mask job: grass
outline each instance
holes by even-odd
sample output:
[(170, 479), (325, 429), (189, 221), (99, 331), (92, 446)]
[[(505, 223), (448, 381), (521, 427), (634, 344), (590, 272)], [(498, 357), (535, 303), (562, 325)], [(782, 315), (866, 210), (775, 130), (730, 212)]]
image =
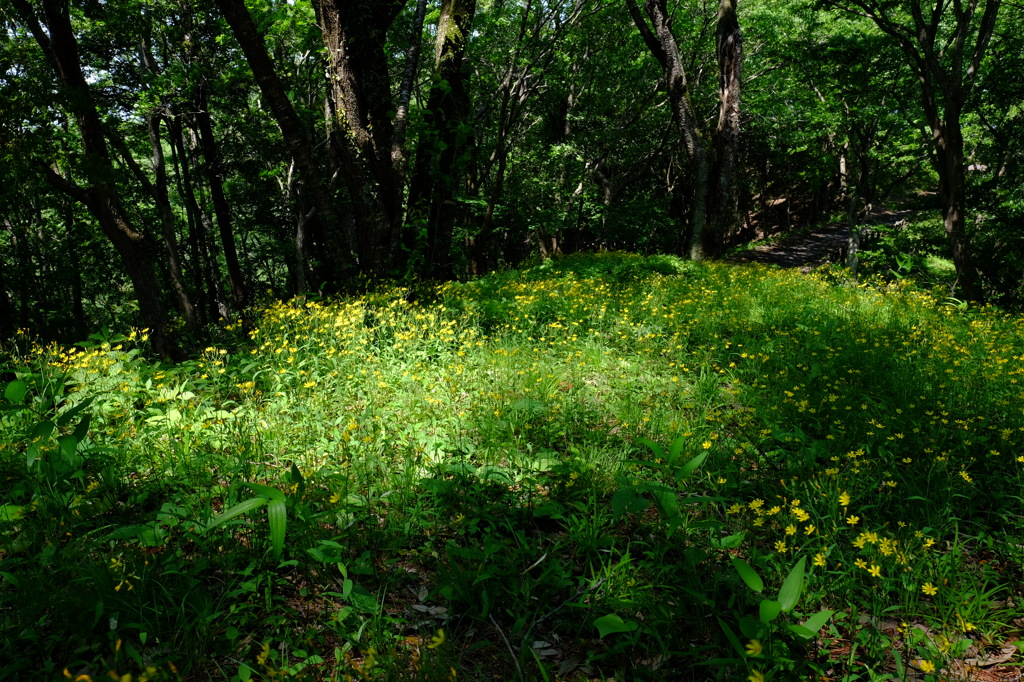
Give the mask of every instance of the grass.
[(134, 332), (70, 349), (34, 346), (18, 354), (0, 415), (0, 639), (0, 678), (161, 679), (819, 679), (952, 679), (1003, 655), (1018, 638), (1021, 612), (1024, 326), (995, 308), (964, 308), (906, 282), (849, 286), (846, 277), (598, 253), (430, 290), (383, 289), (359, 298), (268, 304), (251, 330), (235, 329), (190, 362), (170, 366), (146, 360), (144, 335)]

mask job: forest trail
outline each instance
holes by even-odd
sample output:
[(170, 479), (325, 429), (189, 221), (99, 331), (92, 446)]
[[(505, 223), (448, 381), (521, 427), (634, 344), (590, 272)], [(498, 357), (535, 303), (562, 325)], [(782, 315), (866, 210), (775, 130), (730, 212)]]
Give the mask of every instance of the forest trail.
[[(842, 221), (819, 226), (808, 231), (783, 236), (776, 241), (767, 244), (757, 245), (750, 249), (733, 255), (726, 259), (728, 262), (743, 263), (758, 263), (788, 268), (800, 268), (806, 272), (826, 264), (840, 262), (845, 256), (850, 233), (848, 222)], [(886, 210), (873, 213), (862, 223), (862, 229), (866, 232), (869, 239), (873, 228), (881, 225), (892, 226), (911, 212), (904, 210), (892, 211)]]

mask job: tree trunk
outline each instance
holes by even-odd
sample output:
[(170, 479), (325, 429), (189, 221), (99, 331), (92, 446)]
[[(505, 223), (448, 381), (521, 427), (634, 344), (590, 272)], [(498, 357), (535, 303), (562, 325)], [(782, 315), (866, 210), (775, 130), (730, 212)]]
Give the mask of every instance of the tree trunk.
[(361, 268), (372, 273), (383, 273), (390, 265), (400, 236), (403, 183), (402, 168), (394, 162), (394, 138), (393, 107), (385, 46), (388, 30), (407, 0), (314, 0), (313, 4), (328, 56), (330, 117), (333, 124), (329, 132), (329, 142), (340, 160), (339, 172), (348, 189), (355, 221), (355, 246)]
[[(242, 48), (257, 83), (277, 123), (298, 170), (304, 191), (312, 198), (316, 213), (312, 217), (318, 224), (313, 231), (321, 237), (321, 251), (319, 255), (324, 264), (323, 272), (332, 279), (342, 276), (343, 257), (341, 249), (343, 225), (334, 204), (326, 175), (313, 156), (311, 144), (269, 57), (262, 39), (243, 0), (217, 0), (217, 4)], [(310, 254), (306, 252), (306, 243), (302, 240), (296, 240), (302, 250), (298, 255), (304, 265), (308, 263)]]
[(959, 111), (947, 110), (944, 121), (938, 126), (933, 126), (933, 139), (936, 145), (937, 168), (940, 180), (939, 189), (940, 206), (944, 226), (958, 278), (958, 284), (967, 300), (982, 301), (984, 297), (979, 281), (965, 229), (966, 185), (962, 131), (959, 118)]
[(181, 115), (172, 115), (167, 119), (171, 147), (172, 163), (175, 169), (175, 178), (176, 190), (180, 199), (184, 203), (188, 230), (187, 250), (190, 254), (190, 262), (189, 273), (202, 324), (207, 324), (218, 317), (215, 291), (206, 276), (207, 269), (203, 254), (204, 228), (194, 190), (189, 154), (185, 148), (184, 129)]
[(156, 181), (151, 186), (148, 180), (144, 184), (150, 192), (157, 206), (162, 230), (162, 238), (167, 259), (168, 270), (173, 290), (188, 329), (194, 333), (198, 330), (195, 307), (185, 286), (177, 244), (175, 219), (168, 192), (166, 168), (160, 131), (160, 117), (154, 112), (147, 122), (148, 130), (153, 154), (152, 163)]
[(687, 185), (688, 220), (682, 238), (683, 247), (694, 261), (713, 255), (705, 245), (706, 235), (710, 235), (707, 223), (709, 172), (706, 147), (698, 126), (698, 122), (689, 99), (687, 76), (682, 63), (678, 45), (672, 33), (665, 0), (646, 0), (645, 5), (646, 14), (651, 24), (642, 16), (634, 0), (626, 0), (627, 7), (648, 48), (661, 65), (663, 69), (674, 120), (684, 144), (688, 161), (688, 179)]
[(922, 105), (935, 148), (934, 162), (939, 178), (940, 208), (961, 291), (967, 300), (982, 301), (984, 296), (965, 229), (966, 177), (961, 116), (974, 86), (995, 27), (1002, 0), (974, 0), (968, 4), (936, 0), (932, 10), (926, 13), (922, 0), (909, 2), (911, 23), (899, 20), (888, 5), (870, 0), (827, 0), (827, 4), (870, 19), (902, 49), (913, 72), (919, 82)]
[(14, 334), (15, 312), (7, 287), (4, 275), (7, 265), (0, 259), (0, 337), (8, 338)]
[(408, 222), (413, 225), (418, 219), (426, 221), (427, 235), (424, 271), (430, 278), (449, 279), (454, 275), (451, 254), (454, 225), (458, 212), (455, 204), (458, 186), (465, 183), (466, 155), (472, 149), (473, 138), (467, 129), (470, 110), (470, 102), (464, 58), (476, 4), (475, 0), (442, 0), (435, 54), (435, 74), (424, 116), (427, 131), (422, 135), (417, 149), (415, 170), (411, 181), (409, 195)]
[(132, 223), (122, 203), (101, 122), (80, 62), (77, 42), (71, 24), (67, 0), (42, 0), (42, 7), (46, 30), (41, 27), (32, 8), (26, 0), (11, 0), (55, 70), (68, 107), (76, 119), (84, 149), (83, 169), (88, 182), (85, 188), (75, 185), (49, 167), (44, 170), (47, 181), (85, 205), (113, 244), (132, 282), (139, 308), (142, 324), (150, 330), (150, 342), (156, 352), (166, 356), (178, 354), (177, 345), (169, 338), (161, 289), (156, 276), (150, 239)]
[(196, 122), (203, 155), (205, 159), (206, 174), (223, 249), (235, 311), (244, 311), (248, 302), (248, 296), (238, 256), (232, 225), (231, 210), (224, 193), (220, 159), (207, 102), (206, 83), (199, 88)]
[(737, 225), (737, 203), (736, 178), (739, 164), (740, 122), (740, 102), (743, 54), (741, 33), (736, 13), (737, 0), (721, 0), (718, 15), (716, 48), (719, 70), (719, 118), (714, 141), (715, 157), (711, 173), (710, 217), (702, 241), (707, 255), (718, 257), (722, 253), (725, 238)]

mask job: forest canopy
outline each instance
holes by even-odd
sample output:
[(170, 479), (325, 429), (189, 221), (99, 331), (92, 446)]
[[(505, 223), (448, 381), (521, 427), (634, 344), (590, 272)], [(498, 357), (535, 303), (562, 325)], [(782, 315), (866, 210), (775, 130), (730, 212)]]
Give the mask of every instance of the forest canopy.
[(185, 0), (4, 0), (0, 41), (0, 174), (0, 335), (24, 328), (45, 338), (74, 342), (104, 326), (149, 328), (158, 353), (175, 354), (181, 338), (200, 339), (213, 321), (236, 318), (257, 298), (346, 291), (382, 278), (462, 279), (534, 258), (590, 249), (619, 249), (714, 259), (745, 243), (830, 219), (856, 226), (874, 211), (896, 207), (915, 211), (874, 256), (883, 273), (910, 257), (944, 265), (950, 294), (962, 299), (1018, 302), (1024, 277), (1022, 166), (1021, 8), (1017, 3), (871, 0), (430, 0), (195, 1)]

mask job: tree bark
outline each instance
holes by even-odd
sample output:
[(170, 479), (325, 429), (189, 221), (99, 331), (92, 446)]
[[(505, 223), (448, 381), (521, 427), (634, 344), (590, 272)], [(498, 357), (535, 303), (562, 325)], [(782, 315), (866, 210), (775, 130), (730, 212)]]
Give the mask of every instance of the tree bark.
[[(303, 191), (311, 197), (317, 213), (312, 217), (318, 224), (312, 229), (320, 238), (322, 247), (320, 257), (326, 264), (324, 271), (328, 277), (337, 277), (342, 273), (341, 235), (344, 228), (331, 196), (328, 178), (313, 156), (311, 144), (267, 52), (263, 41), (243, 0), (217, 0), (217, 4), (242, 48), (257, 83), (279, 127), (298, 170), (303, 186)], [(305, 267), (309, 261), (308, 245), (304, 239), (297, 239), (298, 257)]]
[(702, 239), (709, 254), (716, 257), (722, 254), (725, 238), (737, 225), (737, 178), (740, 148), (740, 112), (743, 48), (741, 32), (736, 13), (737, 0), (721, 0), (716, 31), (716, 49), (719, 71), (719, 118), (714, 140), (715, 157), (711, 171), (712, 182), (710, 215), (712, 219), (707, 224), (708, 233)]
[(134, 225), (123, 205), (100, 119), (80, 62), (77, 40), (72, 29), (68, 0), (42, 0), (44, 30), (27, 0), (12, 0), (13, 4), (30, 29), (55, 71), (67, 105), (76, 119), (83, 145), (84, 157), (83, 169), (87, 180), (86, 188), (80, 187), (47, 166), (44, 170), (44, 178), (53, 186), (84, 204), (113, 244), (132, 282), (139, 308), (142, 324), (150, 330), (150, 340), (155, 352), (165, 356), (178, 355), (177, 345), (169, 338), (161, 288), (156, 276), (150, 239)]
[(339, 172), (348, 189), (355, 221), (355, 246), (361, 268), (372, 273), (383, 273), (391, 263), (400, 234), (403, 215), (401, 210), (404, 179), (401, 166), (396, 164), (393, 157), (394, 123), (392, 117), (393, 104), (386, 55), (384, 49), (388, 30), (407, 0), (312, 0), (328, 56), (330, 117), (333, 124), (329, 134), (329, 142), (340, 160)]
[[(995, 24), (1002, 0), (974, 0), (966, 5), (959, 1), (937, 0), (927, 15), (922, 0), (910, 0), (910, 25), (894, 17), (892, 5), (874, 0), (828, 0), (829, 5), (870, 19), (901, 47), (920, 86), (921, 101), (934, 146), (934, 165), (939, 177), (940, 210), (958, 278), (958, 285), (967, 300), (982, 301), (984, 296), (965, 227), (966, 193), (966, 174), (961, 118), (995, 28)], [(947, 36), (939, 37), (942, 30), (951, 31)], [(973, 35), (973, 46), (967, 40)]]
[(468, 130), (470, 102), (464, 58), (476, 4), (476, 0), (442, 0), (435, 51), (435, 73), (424, 118), (428, 130), (421, 136), (416, 155), (416, 164), (409, 190), (408, 222), (412, 224), (425, 219), (427, 230), (424, 271), (427, 276), (437, 279), (450, 279), (453, 275), (451, 252), (455, 220), (458, 214), (455, 202), (458, 186), (465, 183), (466, 154), (471, 152), (474, 137)]
[(646, 20), (641, 14), (634, 0), (626, 0), (627, 7), (641, 35), (652, 54), (662, 66), (674, 119), (684, 144), (688, 160), (688, 177), (686, 200), (689, 205), (688, 218), (681, 241), (684, 250), (695, 261), (714, 255), (714, 243), (704, 243), (710, 235), (707, 219), (709, 178), (710, 171), (706, 146), (698, 126), (698, 121), (690, 102), (687, 77), (676, 40), (672, 33), (665, 0), (649, 0), (645, 1)]
[(248, 303), (248, 295), (238, 255), (232, 224), (231, 210), (224, 192), (220, 158), (207, 101), (206, 83), (200, 85), (198, 96), (198, 105), (195, 117), (205, 164), (206, 174), (223, 249), (235, 311), (243, 311)]

